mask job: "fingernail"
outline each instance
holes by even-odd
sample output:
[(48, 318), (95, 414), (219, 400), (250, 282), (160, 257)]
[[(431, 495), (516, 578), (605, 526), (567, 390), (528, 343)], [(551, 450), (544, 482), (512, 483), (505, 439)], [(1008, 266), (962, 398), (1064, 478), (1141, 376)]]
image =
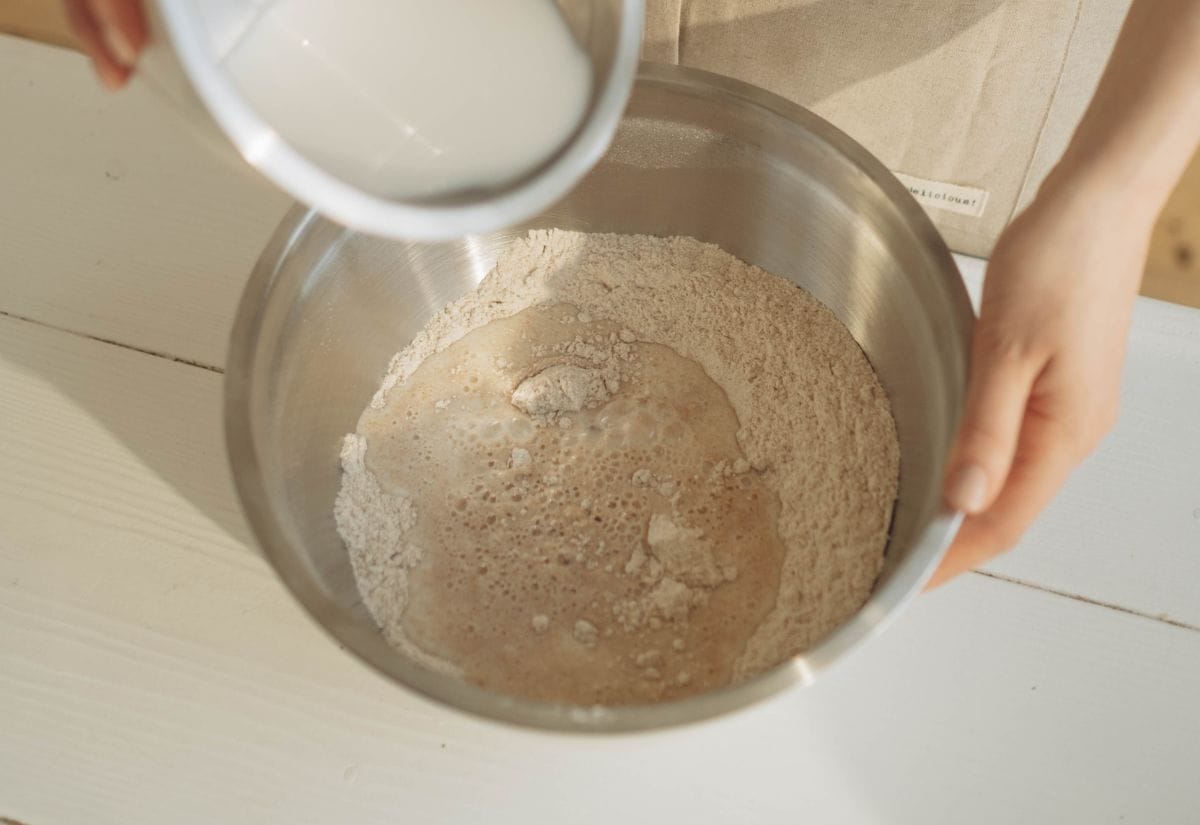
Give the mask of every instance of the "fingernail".
[(979, 512), (983, 507), (987, 491), (987, 478), (982, 468), (974, 464), (966, 464), (956, 470), (949, 480), (946, 487), (946, 497), (948, 504), (958, 510), (971, 514)]
[(118, 28), (110, 24), (101, 23), (101, 36), (106, 46), (116, 61), (126, 67), (132, 67), (136, 63), (137, 54), (132, 44)]

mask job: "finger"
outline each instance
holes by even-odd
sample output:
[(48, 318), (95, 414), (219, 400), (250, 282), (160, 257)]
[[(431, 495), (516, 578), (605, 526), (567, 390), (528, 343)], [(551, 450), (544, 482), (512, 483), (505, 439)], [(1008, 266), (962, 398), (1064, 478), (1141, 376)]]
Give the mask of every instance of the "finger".
[(99, 27), (83, 0), (66, 0), (65, 7), (69, 24), (78, 41), (81, 48), (91, 59), (102, 82), (111, 89), (120, 88), (129, 78), (129, 69), (119, 64), (108, 51), (99, 32)]
[(101, 36), (112, 55), (124, 66), (133, 67), (147, 40), (147, 30), (140, 2), (136, 0), (89, 0), (92, 14), (98, 25)]
[(946, 504), (967, 514), (980, 513), (988, 507), (1004, 484), (1010, 469), (1020, 433), (1022, 420), (1033, 384), (1041, 368), (1041, 363), (1011, 347), (998, 344), (988, 331), (986, 313), (977, 332), (972, 349), (971, 369), (963, 420), (950, 455), (944, 489)]
[(931, 589), (964, 572), (974, 569), (1015, 544), (1039, 513), (1054, 496), (1077, 462), (1079, 453), (1065, 426), (1053, 420), (1034, 414), (1026, 418), (1018, 449), (1005, 485), (993, 504), (984, 513), (967, 517), (955, 541), (927, 586)]

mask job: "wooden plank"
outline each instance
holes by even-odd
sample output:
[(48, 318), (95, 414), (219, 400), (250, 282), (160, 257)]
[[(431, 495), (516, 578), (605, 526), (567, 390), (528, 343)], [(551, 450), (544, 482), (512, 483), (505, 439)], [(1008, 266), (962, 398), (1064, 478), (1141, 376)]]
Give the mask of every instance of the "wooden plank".
[(817, 685), (723, 720), (672, 732), (588, 741), (518, 731), (461, 717), (396, 688), (345, 654), (306, 619), (257, 556), (246, 550), (219, 446), (217, 374), (19, 321), (0, 318), (0, 709), (0, 814), (33, 823), (156, 823), (493, 822), (733, 821), (874, 823), (1195, 822), (1194, 766), (1200, 758), (1200, 716), (1192, 711), (1200, 686), (1200, 633), (976, 575), (918, 601), (915, 609)]
[(246, 277), (289, 202), (231, 152), (224, 156), (193, 136), (186, 125), (140, 82), (115, 95), (102, 92), (83, 56), (0, 35), (0, 108), (4, 113), (0, 141), (0, 242), (5, 258), (0, 310), (71, 330), (210, 365), (223, 365), (228, 330)]
[(1165, 304), (1154, 328), (1136, 328), (1137, 344), (1129, 350), (1122, 388), (1122, 413), (1116, 428), (1084, 466), (1071, 477), (1060, 494), (1014, 553), (1001, 559), (989, 569), (1050, 587), (1133, 608), (1147, 614), (1200, 627), (1200, 429), (1200, 326), (1194, 313)]
[[(1200, 628), (1200, 429), (1200, 311), (1141, 298), (1135, 310), (1122, 386), (1122, 413), (1117, 426), (1095, 453), (1076, 472), (1016, 548), (987, 566), (987, 571)], [(959, 263), (976, 304), (983, 276), (984, 262), (959, 256)]]
[(221, 562), (247, 565), (249, 534), (235, 499), (221, 434), (221, 376), (217, 373), (10, 318), (0, 317), (0, 474), (0, 499), (3, 503), (6, 530), (26, 529), (31, 540), (59, 526), (76, 536), (80, 527), (118, 527), (137, 522), (139, 535), (152, 541), (189, 546)]
[[(164, 611), (177, 609), (204, 614), (206, 599), (230, 580), (240, 578), (246, 600), (230, 613), (241, 627), (251, 614), (255, 623), (294, 622), (300, 613), (255, 549), (235, 495), (222, 437), (221, 377), (218, 373), (23, 321), (0, 317), (0, 543), (6, 551), (31, 547), (48, 566), (37, 580), (51, 584), (55, 592), (93, 610), (121, 602), (137, 621), (151, 622)], [(145, 589), (138, 570), (169, 583), (158, 591)]]

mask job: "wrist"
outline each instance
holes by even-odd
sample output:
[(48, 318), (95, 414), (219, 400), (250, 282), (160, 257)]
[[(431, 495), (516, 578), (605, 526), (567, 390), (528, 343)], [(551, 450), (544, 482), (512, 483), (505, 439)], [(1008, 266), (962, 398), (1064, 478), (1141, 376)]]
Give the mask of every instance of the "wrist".
[(1041, 206), (1077, 215), (1093, 224), (1102, 231), (1106, 228), (1134, 239), (1148, 239), (1173, 187), (1173, 180), (1127, 172), (1114, 163), (1092, 160), (1081, 160), (1068, 153), (1050, 172), (1039, 189), (1036, 200)]

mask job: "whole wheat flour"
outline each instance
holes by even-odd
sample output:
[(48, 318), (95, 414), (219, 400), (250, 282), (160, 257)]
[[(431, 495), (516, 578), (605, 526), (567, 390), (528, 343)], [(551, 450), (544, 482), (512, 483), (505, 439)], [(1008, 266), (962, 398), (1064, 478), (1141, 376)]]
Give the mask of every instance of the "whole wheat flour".
[(391, 643), (411, 656), (492, 689), (540, 700), (611, 704), (656, 701), (708, 690), (753, 675), (813, 645), (860, 608), (880, 570), (897, 486), (899, 451), (887, 399), (863, 353), (834, 315), (797, 286), (694, 239), (550, 232), (535, 231), (509, 248), (477, 289), (447, 307), (400, 353), (342, 452), (343, 480), (334, 512), (365, 603)]

